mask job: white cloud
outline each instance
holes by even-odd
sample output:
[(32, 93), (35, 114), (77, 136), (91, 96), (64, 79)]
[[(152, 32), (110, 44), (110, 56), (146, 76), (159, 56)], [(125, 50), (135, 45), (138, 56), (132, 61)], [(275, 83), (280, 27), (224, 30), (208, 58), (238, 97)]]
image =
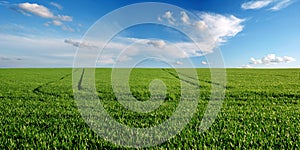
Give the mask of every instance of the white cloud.
[(248, 65), (243, 65), (240, 67), (238, 68), (253, 68), (251, 65), (247, 64)]
[(281, 0), (281, 1), (277, 3), (277, 4), (270, 8), (270, 10), (275, 11), (277, 11), (287, 7), (288, 6), (292, 3), (291, 0)]
[(80, 42), (70, 39), (66, 39), (65, 38), (64, 43), (70, 44), (75, 47), (87, 48), (91, 49), (98, 48), (95, 44), (87, 42)]
[(71, 32), (75, 32), (76, 31), (72, 28), (68, 26), (63, 25), (62, 28), (63, 30)]
[(255, 65), (259, 64), (270, 65), (274, 64), (289, 63), (297, 60), (292, 57), (287, 56), (279, 57), (278, 57), (274, 54), (268, 54), (268, 55), (260, 59), (251, 58), (250, 60), (251, 60), (250, 64), (254, 64)]
[[(170, 11), (168, 11), (157, 19), (160, 21), (168, 23), (171, 25), (175, 25), (183, 30), (189, 34), (193, 35), (198, 39), (195, 39), (200, 49), (195, 47), (194, 43), (188, 44), (193, 46), (193, 50), (188, 52), (191, 54), (194, 53), (197, 57), (199, 54), (204, 55), (205, 53), (209, 53), (213, 52), (213, 49), (217, 47), (221, 44), (225, 42), (230, 38), (235, 36), (242, 31), (244, 26), (241, 24), (245, 21), (232, 15), (225, 16), (225, 15), (210, 13), (203, 12), (197, 14), (199, 18), (192, 18), (185, 12), (180, 12), (180, 14), (176, 14)], [(186, 43), (183, 44), (187, 45)]]
[(157, 48), (160, 48), (161, 49), (165, 47), (166, 43), (162, 40), (149, 40), (148, 39), (147, 44), (153, 46)]
[[(243, 27), (242, 23), (244, 19), (239, 19), (232, 15), (226, 16), (218, 14), (208, 13), (199, 13), (198, 16), (199, 16), (198, 20), (192, 18), (185, 12), (181, 12), (175, 13), (168, 11), (158, 17), (158, 20), (164, 21), (168, 24), (172, 24), (180, 27), (188, 29), (186, 31), (196, 36), (195, 37), (200, 39), (198, 43), (194, 43), (189, 41), (184, 41), (172, 42), (172, 44), (167, 44), (165, 40), (159, 39), (149, 39), (127, 38), (121, 37), (115, 38), (108, 43), (101, 53), (104, 57), (99, 61), (100, 65), (104, 65), (121, 62), (125, 65), (137, 60), (142, 59), (145, 57), (156, 57), (165, 59), (169, 62), (179, 65), (183, 64), (177, 59), (185, 59), (190, 57), (201, 56), (205, 55), (214, 51), (212, 50), (221, 44), (221, 43), (226, 42), (228, 38), (233, 37), (237, 34), (242, 31)], [(94, 49), (104, 45), (103, 41), (99, 40), (94, 40), (98, 42), (93, 42), (89, 41), (90, 44), (81, 43), (81, 47), (89, 47), (93, 45)], [(73, 40), (65, 40), (65, 42), (72, 45), (76, 47), (80, 47), (80, 43)], [(208, 65), (208, 62), (202, 62), (202, 64)], [(207, 35), (208, 31), (211, 35)], [(201, 49), (197, 48), (198, 45)]]
[(124, 62), (131, 61), (133, 58), (126, 55), (123, 55), (119, 57), (118, 60), (120, 62)]
[(60, 26), (64, 24), (60, 21), (58, 20), (54, 20), (53, 19), (52, 24), (56, 26)]
[(168, 19), (173, 18), (172, 16), (172, 12), (171, 11), (167, 11), (167, 13), (166, 11), (163, 17)]
[(41, 17), (43, 18), (47, 18), (52, 19), (64, 21), (72, 21), (73, 18), (71, 16), (63, 15), (55, 15), (46, 7), (45, 6), (34, 3), (30, 3), (27, 2), (23, 3), (18, 4), (18, 6), (21, 10), (19, 11), (25, 11), (23, 14), (26, 12), (28, 12)]
[(184, 63), (180, 61), (176, 61), (175, 64), (178, 65), (182, 65)]
[(204, 61), (202, 61), (201, 64), (206, 65), (208, 65), (208, 62)]
[(63, 21), (71, 21), (74, 19), (70, 16), (63, 15), (59, 15), (54, 18), (56, 18)]
[[(51, 19), (51, 21), (49, 21), (43, 24), (44, 26), (48, 27), (51, 25), (57, 26), (61, 26), (61, 29), (70, 32), (75, 32), (75, 30), (71, 27), (66, 25), (65, 26), (63, 22), (69, 22), (73, 21), (73, 17), (72, 16), (57, 14), (57, 15), (53, 13), (50, 9), (42, 5), (35, 3), (23, 2), (25, 3), (13, 4), (8, 2), (4, 2), (3, 5), (8, 6), (6, 7), (17, 12), (25, 16), (31, 16), (33, 15), (38, 16), (42, 18)], [(62, 8), (62, 6), (56, 3), (52, 2), (49, 4), (51, 5), (58, 8), (58, 9)]]
[[(233, 37), (243, 30), (243, 26), (241, 24), (244, 20), (231, 15), (226, 16), (212, 13), (197, 13), (198, 17), (194, 18), (186, 12), (179, 12), (175, 13), (168, 11), (160, 15), (157, 19), (164, 22), (167, 24), (176, 26), (185, 30), (186, 33), (194, 35), (197, 39), (196, 43), (189, 41), (172, 41), (172, 44), (168, 44), (164, 39), (142, 39), (134, 38), (116, 37), (106, 44), (104, 41), (94, 39), (94, 41), (80, 43), (75, 40), (65, 40), (65, 42), (76, 47), (95, 48), (99, 48), (104, 45), (106, 46), (101, 53), (99, 65), (107, 65), (120, 62), (123, 67), (138, 60), (144, 59), (146, 57), (160, 58), (167, 61), (167, 62), (179, 65), (184, 64), (179, 60), (189, 58), (189, 57), (202, 56), (213, 52), (214, 48), (227, 41), (229, 37)], [(90, 51), (91, 53), (87, 54), (87, 58), (93, 55), (94, 51)], [(203, 64), (207, 64), (207, 62), (202, 62)]]
[(241, 7), (244, 9), (259, 9), (267, 6), (272, 3), (272, 0), (254, 0), (252, 1), (251, 1), (243, 3)]
[(63, 7), (59, 4), (54, 2), (50, 2), (50, 6), (51, 5), (59, 9), (60, 10), (62, 10)]
[(269, 10), (273, 11), (277, 11), (282, 9), (285, 8), (291, 4), (292, 4), (292, 0), (253, 0), (246, 2), (241, 5), (242, 8), (246, 10), (249, 9), (259, 9), (264, 8), (270, 6), (269, 9)]
[(101, 64), (102, 65), (111, 65), (115, 63), (114, 55), (112, 54), (102, 54), (98, 60), (97, 62)]
[(56, 38), (42, 37), (37, 37), (33, 35), (20, 36), (7, 34), (0, 34), (0, 44), (2, 49), (13, 50), (15, 51), (12, 53), (4, 50), (0, 52), (0, 55), (5, 56), (10, 59), (10, 61), (2, 62), (0, 63), (0, 67), (66, 67), (71, 67), (72, 65), (75, 52), (75, 49), (63, 43), (63, 39)]
[(208, 27), (204, 21), (197, 21), (196, 24), (197, 29), (201, 31), (205, 31), (203, 30), (207, 29), (207, 27)]
[(163, 18), (160, 17), (159, 18), (160, 21), (161, 19), (164, 18), (171, 24), (175, 24), (175, 20), (176, 21), (174, 17), (173, 16), (172, 12), (170, 11), (169, 11), (165, 12), (165, 14), (161, 17)]
[(181, 21), (186, 24), (190, 24), (189, 19), (189, 18), (186, 12), (182, 11), (181, 14)]
[(227, 40), (226, 41), (227, 38), (236, 36), (237, 34), (243, 30), (243, 25), (240, 24), (244, 21), (244, 19), (240, 19), (232, 15), (226, 16), (218, 14), (208, 13), (201, 13), (200, 16), (202, 23), (201, 23), (203, 27), (201, 28), (199, 28), (199, 20), (197, 23), (197, 28), (200, 29), (207, 29), (210, 34), (211, 34), (212, 38), (218, 42), (226, 42)]
[(11, 58), (4, 56), (0, 56), (0, 60), (5, 60), (3, 61), (11, 60)]
[(46, 18), (53, 18), (54, 16), (54, 15), (49, 9), (44, 6), (36, 4), (37, 3), (32, 3), (32, 4), (27, 2), (25, 3), (18, 4), (19, 8), (23, 9), (23, 10), (34, 14), (41, 17)]
[(5, 56), (1, 56), (0, 54), (0, 60), (3, 61), (8, 61), (17, 60), (18, 61), (23, 60), (23, 58), (17, 57)]

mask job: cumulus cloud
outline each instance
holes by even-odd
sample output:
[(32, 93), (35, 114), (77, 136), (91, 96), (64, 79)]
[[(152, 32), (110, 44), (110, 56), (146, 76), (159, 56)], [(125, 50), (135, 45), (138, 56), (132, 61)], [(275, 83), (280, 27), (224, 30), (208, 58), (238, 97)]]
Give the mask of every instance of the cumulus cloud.
[(190, 24), (189, 19), (189, 18), (186, 12), (182, 11), (181, 14), (181, 21), (186, 24)]
[(149, 40), (148, 39), (147, 44), (157, 48), (160, 48), (161, 49), (165, 47), (166, 43), (162, 40)]
[(51, 5), (59, 9), (60, 10), (62, 10), (63, 7), (59, 4), (54, 2), (50, 2), (50, 6)]
[(54, 13), (52, 12), (46, 7), (42, 5), (40, 5), (36, 3), (32, 3), (24, 2), (26, 3), (21, 3), (17, 5), (19, 9), (16, 9), (20, 12), (25, 15), (26, 14), (30, 13), (40, 17), (45, 18), (57, 20), (64, 21), (71, 21), (74, 19), (70, 16), (64, 15), (54, 15)]
[(256, 59), (252, 57), (250, 60), (251, 60), (250, 64), (254, 64), (255, 65), (259, 64), (270, 65), (274, 64), (289, 63), (297, 60), (292, 57), (287, 56), (279, 57), (278, 57), (274, 54), (268, 54), (267, 56), (263, 57), (260, 59)]
[(54, 16), (54, 15), (49, 9), (42, 5), (37, 5), (39, 4), (33, 3), (32, 4), (27, 2), (25, 3), (18, 4), (19, 8), (23, 9), (23, 10), (34, 14), (41, 17), (46, 18), (53, 18)]
[(18, 8), (20, 7), (10, 6), (9, 9), (10, 9), (25, 16), (30, 16), (32, 15), (28, 13), (21, 9)]
[(170, 11), (166, 11), (164, 15), (163, 16), (158, 18), (158, 20), (162, 20), (162, 18), (166, 19), (170, 24), (175, 24), (176, 19), (173, 17), (173, 13)]
[[(50, 9), (42, 5), (35, 3), (26, 2), (22, 3), (15, 4), (5, 1), (1, 1), (0, 5), (6, 6), (8, 8), (25, 16), (31, 16), (33, 15), (38, 16), (42, 18), (50, 19), (52, 21), (45, 22), (44, 25), (45, 26), (49, 27), (48, 26), (52, 25), (56, 26), (60, 26), (62, 30), (64, 30), (70, 32), (74, 32), (75, 30), (71, 27), (67, 25), (64, 24), (64, 22), (71, 22), (73, 21), (73, 17), (71, 16), (58, 14), (54, 14)], [(59, 9), (60, 11), (62, 8), (62, 6), (57, 3), (52, 2), (49, 4)]]
[[(175, 16), (173, 12), (169, 11), (168, 11), (157, 19), (160, 21), (166, 21), (170, 24), (174, 25), (175, 24), (182, 27), (189, 28), (190, 28), (190, 32), (196, 33), (203, 36), (205, 32), (210, 34), (210, 36), (214, 39), (210, 39), (219, 42), (226, 42), (226, 38), (233, 37), (237, 34), (243, 30), (243, 25), (244, 19), (241, 19), (236, 17), (232, 15), (224, 15), (212, 13), (202, 12), (197, 14), (199, 18), (199, 20), (191, 19), (188, 14), (184, 11), (180, 12), (179, 16)], [(204, 37), (207, 38), (209, 37)]]
[[(200, 16), (201, 20), (202, 18), (200, 25), (201, 23), (202, 28), (207, 29), (213, 38), (214, 39), (218, 42), (226, 42), (227, 40), (226, 41), (227, 38), (236, 36), (237, 34), (243, 30), (243, 25), (240, 24), (244, 21), (244, 19), (240, 19), (232, 15), (226, 16), (218, 14), (208, 13), (201, 13)], [(197, 23), (197, 27), (199, 28), (199, 20)]]
[(270, 6), (269, 9), (269, 10), (273, 11), (277, 11), (282, 9), (290, 5), (291, 3), (292, 5), (292, 0), (252, 0), (247, 2), (246, 2), (241, 5), (241, 9), (242, 8), (246, 10), (251, 9), (259, 9), (264, 8)]
[(224, 15), (212, 13), (202, 12), (197, 14), (199, 18), (191, 18), (187, 12), (181, 12), (178, 14), (168, 11), (157, 19), (159, 21), (168, 23), (171, 25), (175, 25), (193, 35), (197, 38), (197, 44), (200, 48), (200, 50), (194, 46), (193, 53), (199, 55), (201, 52), (201, 55), (213, 52), (213, 49), (217, 47), (221, 44), (225, 42), (230, 38), (235, 36), (242, 31), (244, 26), (241, 24), (245, 21), (232, 15)]
[(244, 9), (259, 9), (267, 6), (272, 3), (272, 0), (254, 0), (256, 1), (251, 1), (243, 3), (241, 7)]

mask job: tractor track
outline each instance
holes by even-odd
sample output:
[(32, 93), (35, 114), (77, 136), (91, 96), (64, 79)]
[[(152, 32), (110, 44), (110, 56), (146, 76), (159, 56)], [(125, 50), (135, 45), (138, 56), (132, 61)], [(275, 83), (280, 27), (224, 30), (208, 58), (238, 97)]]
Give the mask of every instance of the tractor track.
[(185, 79), (180, 79), (179, 76), (178, 76), (174, 73), (169, 71), (166, 69), (161, 69), (164, 71), (168, 73), (172, 76), (187, 83), (192, 84), (192, 85), (201, 87), (202, 86), (196, 83), (200, 83), (198, 82), (201, 81), (209, 84), (213, 84), (219, 86), (224, 86), (224, 88), (227, 88), (227, 86), (222, 85), (222, 84), (210, 81), (202, 80), (198, 78), (199, 79), (196, 79), (187, 75), (182, 73), (177, 73), (185, 77), (195, 81), (195, 82), (190, 81)]
[(78, 83), (77, 89), (78, 87), (78, 90), (82, 90), (82, 81), (85, 71), (84, 67), (83, 69)]
[[(200, 85), (191, 81), (184, 79), (180, 79), (180, 77), (175, 74), (176, 73), (171, 72), (166, 69), (161, 69), (164, 71), (168, 73), (172, 76), (180, 80), (181, 81), (183, 81), (194, 86), (200, 86)], [(182, 75), (191, 79), (195, 80), (197, 80), (191, 77), (186, 76), (188, 75), (180, 74), (181, 75)], [(200, 81), (195, 81), (198, 82)]]
[(63, 96), (58, 94), (52, 93), (48, 93), (41, 90), (41, 88), (45, 87), (56, 82), (58, 82), (66, 78), (71, 76), (73, 74), (71, 73), (69, 74), (67, 74), (61, 77), (60, 79), (51, 81), (43, 84), (33, 89), (32, 92), (36, 94), (40, 94), (53, 96), (57, 97), (61, 97)]

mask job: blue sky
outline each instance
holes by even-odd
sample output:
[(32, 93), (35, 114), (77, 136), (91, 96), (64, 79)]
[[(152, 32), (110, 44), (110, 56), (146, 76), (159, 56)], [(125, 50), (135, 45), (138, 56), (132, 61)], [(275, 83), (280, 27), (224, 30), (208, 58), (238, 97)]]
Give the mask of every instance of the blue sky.
[[(96, 63), (98, 67), (110, 67), (117, 63), (122, 64), (130, 63), (140, 64), (145, 67), (189, 67), (187, 61), (191, 60), (194, 67), (208, 67), (210, 63), (205, 56), (215, 53), (214, 49), (219, 48), (224, 58), (225, 67), (234, 68), (244, 67), (263, 68), (300, 68), (300, 61), (300, 19), (299, 14), (300, 4), (299, 0), (244, 0), (240, 1), (226, 0), (211, 0), (207, 1), (195, 0), (186, 1), (154, 1), (167, 3), (181, 7), (187, 11), (178, 12), (166, 11), (155, 16), (157, 20), (172, 25), (176, 25), (201, 39), (197, 43), (201, 48), (195, 47), (190, 38), (173, 28), (155, 24), (143, 24), (130, 27), (125, 29), (112, 39)], [(72, 67), (74, 58), (77, 48), (97, 48), (97, 42), (102, 42), (100, 37), (93, 41), (84, 41), (80, 44), (84, 35), (96, 21), (108, 13), (126, 5), (142, 2), (151, 2), (149, 1), (129, 1), (84, 0), (73, 1), (69, 0), (59, 1), (48, 1), (44, 0), (34, 1), (15, 0), (17, 1), (0, 1), (0, 67)], [(150, 59), (141, 63), (142, 58), (159, 56), (168, 59), (168, 63), (161, 62), (156, 59)], [(197, 16), (193, 19), (191, 13)], [(120, 53), (127, 47), (125, 53)], [(205, 33), (210, 33), (209, 37)]]

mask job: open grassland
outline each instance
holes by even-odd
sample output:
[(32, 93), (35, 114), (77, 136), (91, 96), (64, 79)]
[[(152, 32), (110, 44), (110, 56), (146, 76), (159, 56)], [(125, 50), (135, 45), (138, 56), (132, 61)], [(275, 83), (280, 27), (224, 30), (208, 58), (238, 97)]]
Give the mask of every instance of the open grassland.
[[(198, 128), (210, 97), (211, 83), (209, 69), (197, 69), (200, 91), (198, 110), (190, 122), (178, 135), (164, 143), (149, 149), (168, 148), (201, 149), (206, 148), (229, 149), (233, 148), (254, 149), (266, 149), (270, 148), (279, 149), (300, 149), (300, 69), (227, 69), (227, 77), (226, 94), (222, 108), (212, 126), (205, 132), (199, 132)], [(0, 89), (0, 149), (25, 149), (38, 147), (44, 149), (53, 148), (62, 149), (77, 148), (84, 149), (123, 148), (106, 141), (93, 132), (81, 117), (74, 99), (72, 85), (72, 69), (0, 69), (1, 84)], [(167, 92), (164, 103), (156, 110), (152, 112), (141, 114), (126, 110), (117, 100), (111, 86), (111, 69), (96, 69), (96, 85), (98, 95), (104, 107), (114, 119), (128, 126), (137, 127), (146, 127), (158, 125), (171, 116), (177, 105), (180, 97), (180, 81), (175, 71), (171, 69), (133, 69), (129, 78), (129, 82), (133, 96), (140, 101), (146, 101), (150, 98), (149, 83), (154, 79), (163, 80), (167, 88)]]

